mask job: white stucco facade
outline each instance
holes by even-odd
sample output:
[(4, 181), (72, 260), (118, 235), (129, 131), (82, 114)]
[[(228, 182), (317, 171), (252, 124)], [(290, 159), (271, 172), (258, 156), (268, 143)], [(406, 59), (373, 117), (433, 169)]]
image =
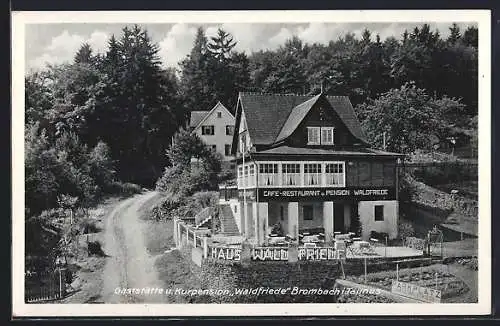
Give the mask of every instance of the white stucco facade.
[[(194, 128), (192, 132), (197, 134), (208, 146), (215, 146), (216, 151), (222, 155), (224, 161), (228, 161), (233, 158), (229, 153), (227, 148), (231, 146), (233, 137), (233, 133), (227, 133), (228, 126), (234, 131), (235, 117), (219, 102), (212, 110), (208, 112), (205, 118)], [(204, 133), (204, 127), (213, 128), (213, 135), (211, 134)]]
[[(395, 239), (398, 235), (398, 202), (394, 200), (389, 201), (361, 201), (358, 205), (358, 211), (362, 228), (362, 238), (369, 239), (371, 231), (382, 232), (389, 234), (389, 239)], [(383, 206), (383, 220), (375, 220), (375, 205)]]

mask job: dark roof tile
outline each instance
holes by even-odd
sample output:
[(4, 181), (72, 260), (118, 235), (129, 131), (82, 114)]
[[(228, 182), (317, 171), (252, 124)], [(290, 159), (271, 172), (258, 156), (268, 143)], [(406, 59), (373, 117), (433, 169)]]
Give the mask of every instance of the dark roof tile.
[[(255, 144), (265, 145), (272, 144), (279, 140), (286, 138), (293, 132), (319, 97), (319, 96), (302, 95), (268, 94), (240, 92), (240, 98), (241, 104), (245, 112), (245, 116), (252, 141)], [(347, 96), (326, 96), (327, 99), (347, 127), (354, 136), (367, 144), (364, 135), (351, 103)]]
[(190, 122), (190, 127), (196, 127), (204, 118), (210, 111), (191, 111)]

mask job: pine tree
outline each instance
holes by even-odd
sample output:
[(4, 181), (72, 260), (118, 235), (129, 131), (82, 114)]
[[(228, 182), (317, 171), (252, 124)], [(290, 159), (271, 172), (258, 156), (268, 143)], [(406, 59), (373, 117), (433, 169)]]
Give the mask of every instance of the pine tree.
[(207, 48), (214, 57), (218, 60), (222, 62), (226, 61), (229, 57), (230, 53), (236, 45), (238, 43), (234, 41), (232, 36), (221, 28), (219, 28), (215, 37), (211, 37), (211, 42), (207, 44)]
[(93, 59), (91, 46), (87, 43), (83, 43), (82, 45), (77, 52), (74, 58), (74, 62), (78, 64), (79, 63), (84, 63), (88, 64), (92, 63), (92, 59)]
[(456, 43), (460, 40), (461, 36), (460, 29), (456, 23), (453, 23), (451, 27), (449, 28), (450, 32), (450, 34), (447, 39), (447, 42), (451, 44), (455, 44)]

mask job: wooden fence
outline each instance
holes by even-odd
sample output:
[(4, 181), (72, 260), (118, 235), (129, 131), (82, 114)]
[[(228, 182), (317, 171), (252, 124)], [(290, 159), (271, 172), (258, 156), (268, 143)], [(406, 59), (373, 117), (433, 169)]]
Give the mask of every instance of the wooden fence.
[(57, 270), (53, 271), (30, 273), (25, 275), (25, 303), (33, 303), (56, 300), (63, 298), (66, 294), (66, 275), (65, 270)]
[(205, 259), (208, 255), (208, 240), (207, 233), (210, 231), (207, 229), (197, 229), (193, 226), (188, 224), (181, 219), (174, 218), (174, 241), (177, 248), (181, 248), (186, 245), (191, 244), (195, 248), (202, 248)]

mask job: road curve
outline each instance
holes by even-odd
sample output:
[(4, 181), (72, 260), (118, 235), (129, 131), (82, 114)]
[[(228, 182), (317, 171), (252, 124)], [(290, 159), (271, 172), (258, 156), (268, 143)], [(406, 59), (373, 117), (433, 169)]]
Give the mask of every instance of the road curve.
[(141, 208), (146, 202), (153, 202), (155, 197), (159, 199), (159, 193), (151, 191), (128, 198), (115, 207), (108, 216), (105, 223), (103, 251), (108, 255), (103, 274), (103, 287), (101, 296), (104, 303), (153, 303), (164, 302), (165, 298), (160, 295), (130, 294), (117, 294), (117, 289), (134, 289), (161, 288), (161, 283), (158, 279), (154, 264), (155, 257), (151, 256), (147, 251), (144, 236), (145, 221), (140, 220)]

